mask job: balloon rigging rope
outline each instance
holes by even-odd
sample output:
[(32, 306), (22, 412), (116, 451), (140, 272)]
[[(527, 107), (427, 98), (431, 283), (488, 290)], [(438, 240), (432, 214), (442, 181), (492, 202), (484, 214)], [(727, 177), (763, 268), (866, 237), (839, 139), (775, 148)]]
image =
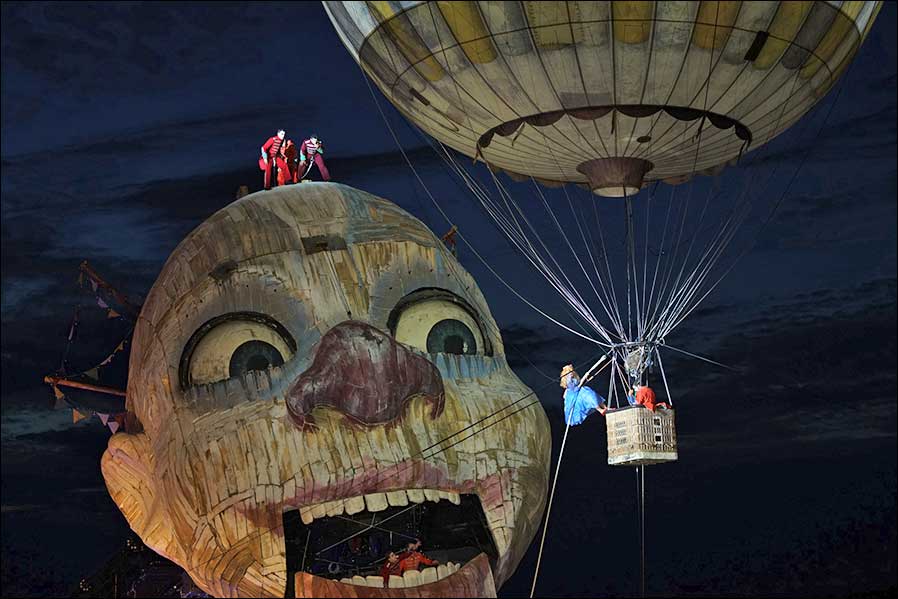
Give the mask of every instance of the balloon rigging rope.
[[(445, 156), (444, 161), (453, 168), (458, 176), (465, 182), (472, 194), (480, 200), (483, 206), (509, 239), (528, 260), (549, 282), (556, 290), (578, 313), (587, 322), (602, 334), (594, 318), (575, 289), (571, 292), (571, 286), (566, 286), (561, 283), (555, 271), (548, 267), (542, 257), (533, 246), (529, 237), (525, 233), (508, 205), (509, 201), (514, 205), (521, 219), (525, 221), (533, 232), (533, 236), (537, 238), (551, 259), (557, 263), (534, 228), (524, 214), (507, 193), (502, 194), (500, 189), (501, 196), (506, 205), (512, 220), (501, 216), (501, 210), (495, 207), (495, 202), (471, 178), (466, 171), (457, 164), (441, 144), (440, 148)], [(562, 276), (569, 282), (565, 272), (559, 267)]]
[[(803, 154), (797, 167), (772, 208), (753, 237), (743, 250), (722, 274), (715, 281), (691, 307), (680, 315), (677, 321), (671, 324), (668, 328), (672, 328), (676, 326), (692, 313), (698, 306), (720, 283), (733, 269), (736, 265), (755, 245), (763, 232), (772, 220), (778, 209), (793, 185), (811, 153), (809, 150)], [(826, 126), (835, 106), (839, 100), (846, 81), (853, 65), (853, 61), (849, 65), (845, 75), (840, 82), (838, 89), (824, 116), (823, 120), (812, 141), (810, 147), (814, 148), (816, 143)]]
[[(526, 254), (529, 260), (552, 284), (563, 298), (571, 304), (579, 314), (610, 343), (610, 338), (607, 332), (598, 322), (589, 310), (573, 284), (545, 245), (535, 228), (530, 224), (523, 212), (491, 170), (490, 172), (501, 197), (506, 205), (511, 218), (516, 219), (508, 203), (515, 206), (515, 211), (527, 222), (536, 238), (558, 268), (568, 285), (561, 284), (557, 275), (545, 265), (545, 261), (539, 255), (526, 235), (519, 233), (520, 241), (511, 240)], [(489, 196), (457, 163), (441, 143), (441, 147), (447, 163), (451, 163), (457, 174), (464, 179), (474, 194), (483, 204), (493, 218), (498, 220), (500, 224), (508, 221), (508, 217), (503, 217)], [(540, 189), (535, 185), (536, 192), (541, 195), (544, 205), (570, 248), (570, 242), (548, 205)], [(570, 298), (573, 294), (577, 299), (576, 305)], [(510, 227), (504, 226), (507, 235)], [(603, 309), (608, 310), (603, 302)]]
[(548, 529), (548, 524), (557, 483), (565, 448), (566, 442), (570, 428), (570, 420), (566, 418), (566, 424), (554, 475), (552, 485), (546, 510), (546, 514), (538, 552), (537, 559), (529, 597), (532, 599), (534, 596), (539, 573), (545, 540)]
[[(605, 284), (604, 277), (600, 274), (598, 266), (591, 248), (598, 250), (595, 246), (595, 241), (588, 227), (585, 230), (589, 243), (584, 242), (588, 250), (595, 274), (603, 293), (607, 306), (602, 305), (608, 316), (620, 339), (624, 338), (620, 316), (615, 294), (609, 277), (609, 285)], [(598, 212), (595, 206), (596, 202), (589, 202), (593, 205), (594, 213), (596, 217), (597, 229), (601, 227), (598, 217)], [(607, 261), (607, 254), (604, 248), (604, 240), (602, 235), (603, 248), (601, 252), (610, 273), (610, 268)], [(578, 223), (586, 220), (582, 213), (579, 216), (575, 215), (575, 219)], [(568, 195), (568, 200), (573, 214), (573, 205)], [(615, 311), (613, 315), (609, 309), (609, 307)], [(612, 290), (609, 294), (609, 286)]]
[(660, 371), (664, 385), (668, 403), (672, 408), (674, 404), (671, 395), (663, 366), (663, 364), (659, 350), (655, 347), (655, 352), (658, 362)]
[[(687, 301), (692, 298), (714, 265), (735, 236), (736, 231), (748, 215), (750, 208), (748, 196), (757, 178), (751, 178), (746, 175), (748, 183), (742, 190), (741, 197), (743, 201), (734, 206), (726, 223), (708, 245), (708, 247), (702, 257), (698, 262), (683, 287), (674, 292), (675, 284), (666, 302), (659, 301), (658, 306), (665, 305), (661, 315), (664, 322), (660, 327), (661, 331), (655, 338), (661, 339), (683, 320), (676, 317), (684, 310), (672, 310), (675, 296), (685, 297)], [(788, 97), (782, 108), (775, 124), (765, 142), (763, 151), (769, 151), (767, 143), (778, 125), (784, 113), (789, 100), (794, 96), (798, 79), (797, 75), (793, 78), (792, 87)], [(718, 251), (713, 252), (714, 256), (705, 266), (703, 272), (699, 272), (702, 267), (702, 262), (712, 251), (717, 242), (724, 239)], [(726, 232), (726, 226), (732, 222), (733, 215), (739, 215), (730, 232)], [(773, 177), (776, 169), (775, 167), (768, 177), (767, 184)], [(697, 281), (691, 289), (686, 289), (693, 281)], [(743, 208), (747, 208), (744, 213), (738, 214)], [(670, 323), (676, 323), (672, 327)], [(686, 260), (683, 265), (685, 268)]]
[[(620, 317), (618, 313), (617, 321), (611, 316), (610, 311), (596, 289), (589, 274), (585, 270), (577, 252), (573, 247), (562, 227), (558, 223), (554, 213), (549, 207), (546, 198), (535, 179), (531, 177), (531, 182), (538, 193), (547, 211), (553, 218), (568, 246), (586, 278), (616, 330), (619, 337), (622, 341), (625, 337), (623, 328), (620, 324)], [(561, 186), (569, 207), (574, 221), (577, 225), (580, 235), (591, 261), (595, 268), (595, 261), (583, 231), (581, 220), (575, 213), (572, 200), (566, 186)], [(560, 163), (549, 140), (544, 136), (545, 145), (560, 171), (561, 169)], [(607, 299), (607, 293), (596, 268), (596, 273)]]
[[(569, 430), (571, 425), (570, 423), (572, 416), (574, 404), (572, 402), (570, 411), (563, 411), (565, 418), (565, 429), (558, 457), (548, 500), (539, 547), (535, 569), (530, 592), (530, 599), (534, 597), (537, 582), (546, 538), (548, 530), (548, 526), (555, 493)], [(614, 364), (616, 360), (612, 359), (609, 363), (601, 367), (595, 374), (599, 373), (610, 364)], [(586, 381), (585, 376), (580, 383), (581, 387)]]
[[(592, 314), (582, 297), (578, 293), (563, 269), (557, 262), (526, 216), (497, 179), (493, 176), (499, 189), (500, 195), (506, 205), (510, 219), (502, 215), (500, 210), (489, 196), (452, 157), (441, 143), (440, 147), (447, 162), (465, 182), (467, 186), (504, 232), (508, 238), (553, 287), (566, 302), (610, 344), (610, 338)], [(520, 218), (526, 223), (549, 257), (558, 266), (558, 272), (551, 269), (530, 241), (530, 237), (524, 233), (508, 202), (513, 205)], [(568, 284), (562, 283), (559, 274)]]
[[(604, 345), (603, 343), (571, 328), (553, 317), (525, 298), (497, 272), (459, 230), (458, 236), (490, 272), (510, 291), (523, 302), (531, 308), (555, 324), (573, 334), (586, 340), (599, 345)], [(377, 99), (368, 77), (361, 71), (363, 77), (375, 103), (377, 109), (407, 164), (414, 174), (417, 180), (421, 184), (429, 198), (443, 218), (451, 225), (452, 221), (437, 201), (415, 168), (401, 144), (392, 126), (389, 122)]]

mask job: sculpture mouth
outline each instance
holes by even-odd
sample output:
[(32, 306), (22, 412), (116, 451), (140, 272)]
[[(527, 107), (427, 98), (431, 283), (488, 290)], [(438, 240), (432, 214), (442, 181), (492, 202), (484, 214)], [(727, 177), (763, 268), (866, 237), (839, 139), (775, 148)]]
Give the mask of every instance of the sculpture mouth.
[[(478, 495), (426, 489), (407, 489), (331, 501), (285, 512), (284, 517), (288, 576), (296, 578), (296, 596), (464, 596), (496, 596), (491, 573), (500, 555)], [(390, 576), (385, 585), (381, 570), (389, 551), (401, 552), (415, 538), (423, 540), (422, 553), (439, 564)]]

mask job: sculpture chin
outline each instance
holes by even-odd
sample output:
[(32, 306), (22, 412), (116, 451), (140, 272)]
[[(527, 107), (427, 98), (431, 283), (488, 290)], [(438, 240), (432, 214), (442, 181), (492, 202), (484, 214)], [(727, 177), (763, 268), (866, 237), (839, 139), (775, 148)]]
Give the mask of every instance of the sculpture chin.
[(383, 580), (375, 576), (368, 585), (363, 585), (361, 581), (349, 584), (321, 578), (305, 573), (297, 573), (295, 581), (297, 596), (320, 597), (370, 597), (374, 598), (401, 597), (497, 597), (496, 590), (488, 558), (485, 554), (480, 554), (463, 567), (437, 581), (405, 588), (374, 586)]

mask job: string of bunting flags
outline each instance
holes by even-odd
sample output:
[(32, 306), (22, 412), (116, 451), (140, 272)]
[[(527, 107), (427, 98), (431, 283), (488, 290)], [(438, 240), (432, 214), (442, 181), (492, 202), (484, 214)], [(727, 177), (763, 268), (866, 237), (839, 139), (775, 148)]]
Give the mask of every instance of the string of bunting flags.
[[(117, 355), (128, 347), (134, 328), (133, 324), (118, 345), (96, 366), (75, 374), (66, 374), (67, 357), (72, 344), (76, 337), (80, 323), (80, 306), (76, 306), (67, 337), (67, 343), (58, 375), (47, 375), (43, 380), (50, 385), (53, 393), (53, 409), (71, 408), (73, 424), (94, 416), (114, 434), (124, 426), (126, 412), (100, 411), (80, 405), (67, 396), (61, 387), (72, 388), (110, 395), (125, 397), (125, 391), (100, 385), (100, 373), (102, 368), (109, 365)], [(88, 265), (86, 259), (79, 267), (78, 286), (83, 289), (88, 281), (93, 292), (97, 306), (106, 311), (107, 320), (123, 318), (133, 323), (141, 308), (131, 303), (128, 298), (108, 283)], [(110, 305), (108, 299), (115, 300), (117, 309)]]

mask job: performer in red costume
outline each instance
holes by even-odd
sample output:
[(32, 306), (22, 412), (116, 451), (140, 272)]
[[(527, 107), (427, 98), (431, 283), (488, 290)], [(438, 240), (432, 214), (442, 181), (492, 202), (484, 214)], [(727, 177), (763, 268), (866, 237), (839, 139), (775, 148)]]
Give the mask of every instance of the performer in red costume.
[(329, 172), (324, 163), (323, 156), (323, 143), (318, 139), (317, 135), (313, 133), (310, 138), (303, 141), (300, 147), (300, 157), (299, 170), (301, 173), (300, 177), (304, 179), (310, 173), (312, 164), (317, 166), (324, 182), (330, 180)]
[(630, 405), (641, 405), (654, 412), (656, 408), (661, 408), (668, 409), (671, 407), (665, 402), (657, 402), (655, 393), (650, 387), (636, 384), (630, 391), (627, 398)]
[(260, 168), (264, 171), (264, 176), (263, 181), (265, 190), (269, 190), (273, 184), (277, 186), (277, 179), (276, 168), (285, 173), (289, 172), (283, 151), (285, 132), (283, 129), (279, 129), (276, 135), (268, 139), (261, 148)]
[(281, 183), (279, 178), (279, 184), (283, 184), (288, 182), (297, 183), (299, 174), (298, 171), (298, 148), (291, 139), (286, 139), (284, 147), (284, 154), (289, 172), (283, 175), (285, 182)]

